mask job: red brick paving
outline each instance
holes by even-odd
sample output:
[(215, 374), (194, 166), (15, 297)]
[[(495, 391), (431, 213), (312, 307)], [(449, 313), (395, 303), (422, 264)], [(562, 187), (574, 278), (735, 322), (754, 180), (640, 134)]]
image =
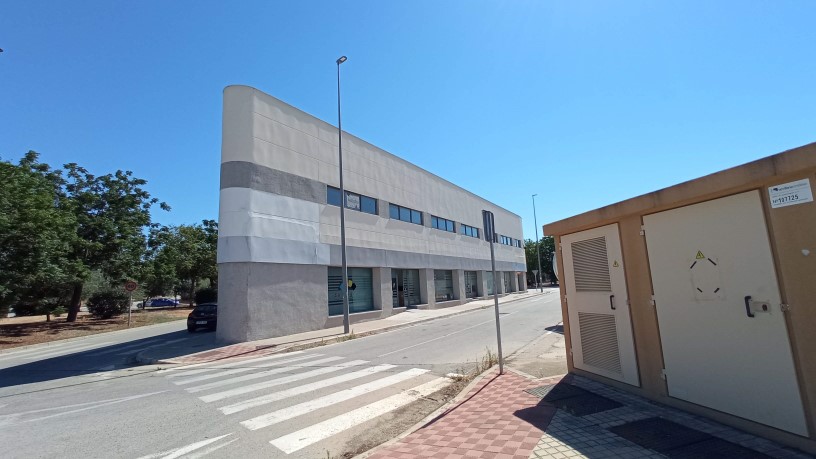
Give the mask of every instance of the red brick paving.
[(540, 399), (523, 391), (524, 390), (558, 382), (562, 376), (541, 380), (531, 380), (509, 371), (500, 376), (496, 370), (487, 375), (471, 389), (463, 400), (430, 422), (401, 440), (374, 453), (369, 459), (450, 458), (527, 459), (546, 429), (556, 410), (553, 406), (539, 405)]
[(264, 355), (276, 351), (273, 349), (257, 349), (256, 345), (241, 343), (220, 348), (180, 357), (162, 360), (166, 363), (190, 364), (214, 361), (238, 356), (245, 357), (255, 357)]

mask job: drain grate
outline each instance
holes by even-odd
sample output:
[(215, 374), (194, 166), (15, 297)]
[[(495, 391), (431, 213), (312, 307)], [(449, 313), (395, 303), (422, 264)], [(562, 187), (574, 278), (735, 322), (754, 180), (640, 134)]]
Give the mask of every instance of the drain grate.
[(640, 446), (671, 456), (670, 451), (715, 438), (711, 435), (692, 429), (662, 418), (655, 417), (632, 422), (609, 428), (610, 431)]
[(559, 400), (565, 398), (591, 394), (588, 391), (572, 385), (564, 383), (559, 383), (552, 385), (548, 385), (526, 390), (525, 392), (548, 401)]
[(622, 404), (608, 398), (590, 393), (586, 393), (588, 394), (554, 400), (549, 400), (551, 404), (575, 416), (584, 416), (601, 412), (621, 407)]
[(719, 438), (714, 438), (678, 448), (663, 453), (673, 459), (718, 459), (722, 458), (737, 459), (770, 459), (771, 456), (762, 453)]

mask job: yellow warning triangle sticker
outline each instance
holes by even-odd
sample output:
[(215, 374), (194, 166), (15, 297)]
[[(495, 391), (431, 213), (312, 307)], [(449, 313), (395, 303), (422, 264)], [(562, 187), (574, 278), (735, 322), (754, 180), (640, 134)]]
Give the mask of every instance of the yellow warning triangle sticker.
[(696, 259), (701, 260), (699, 259), (704, 259), (706, 258), (704, 254), (700, 251), (698, 250), (697, 254), (696, 255)]
[(616, 259), (613, 264), (613, 267), (619, 267), (618, 261)]

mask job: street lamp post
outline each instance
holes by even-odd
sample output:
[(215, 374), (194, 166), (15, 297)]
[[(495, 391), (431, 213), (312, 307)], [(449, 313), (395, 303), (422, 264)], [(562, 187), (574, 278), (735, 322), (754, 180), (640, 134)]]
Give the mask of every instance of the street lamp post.
[(540, 276), (543, 274), (541, 266), (540, 247), (540, 242), (538, 236), (538, 232), (535, 203), (535, 197), (538, 194), (533, 194), (532, 197), (534, 212), (534, 223), (536, 231), (536, 251), (538, 266), (538, 275), (536, 276), (536, 280), (541, 292), (543, 293), (543, 286), (540, 280)]
[(340, 86), (340, 65), (347, 60), (347, 56), (341, 56), (337, 61), (337, 93), (338, 115), (338, 141), (339, 163), (339, 180), (341, 200), (340, 208), (341, 238), (342, 279), (342, 284), (341, 289), (343, 301), (343, 319), (344, 333), (348, 335), (350, 326), (349, 321), (348, 275), (346, 249), (345, 224), (345, 209), (346, 199), (343, 178), (342, 134), (341, 119)]

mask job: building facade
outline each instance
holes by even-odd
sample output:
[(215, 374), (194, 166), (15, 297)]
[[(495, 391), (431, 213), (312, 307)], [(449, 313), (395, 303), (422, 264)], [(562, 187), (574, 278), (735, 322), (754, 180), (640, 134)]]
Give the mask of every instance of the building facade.
[[(345, 203), (350, 315), (351, 323), (385, 317), (412, 307), (433, 308), (455, 305), (497, 292), (503, 294), (526, 290), (521, 218), (445, 180), (349, 134), (343, 133), (345, 200), (339, 191), (338, 146), (337, 128), (251, 87), (230, 85), (224, 92), (218, 255), (219, 283), (219, 341), (234, 342), (261, 339), (342, 325), (340, 205)], [(482, 210), (493, 211), (499, 240), (495, 245), (497, 280), (492, 277), (489, 247), (482, 230)]]

